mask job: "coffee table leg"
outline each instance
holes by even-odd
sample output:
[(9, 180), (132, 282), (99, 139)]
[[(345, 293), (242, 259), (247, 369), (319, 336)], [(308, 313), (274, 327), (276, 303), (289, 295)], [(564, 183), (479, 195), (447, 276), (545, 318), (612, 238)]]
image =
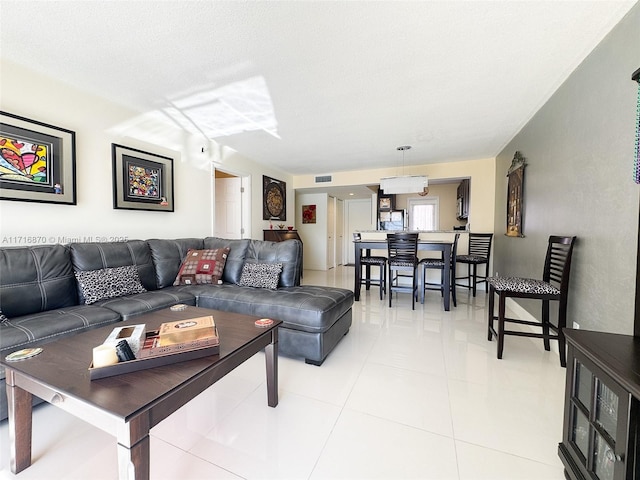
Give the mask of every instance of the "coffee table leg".
[(150, 476), (150, 443), (148, 418), (145, 414), (133, 419), (128, 423), (122, 424), (118, 430), (117, 436), (118, 442), (118, 458), (119, 480), (148, 480)]
[(10, 468), (13, 473), (17, 474), (31, 465), (32, 441), (32, 394), (15, 385), (15, 372), (8, 369), (6, 371), (6, 384), (8, 404), (8, 421), (10, 442)]
[(268, 405), (271, 407), (276, 407), (278, 403), (278, 330), (277, 328), (272, 331), (272, 342), (265, 349), (267, 386), (268, 394)]

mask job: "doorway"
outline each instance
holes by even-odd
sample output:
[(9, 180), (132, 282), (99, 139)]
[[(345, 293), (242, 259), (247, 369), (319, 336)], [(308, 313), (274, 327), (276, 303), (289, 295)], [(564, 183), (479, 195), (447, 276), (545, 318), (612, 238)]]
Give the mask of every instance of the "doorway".
[(374, 229), (372, 218), (374, 218), (373, 199), (354, 199), (354, 200), (344, 200), (345, 230), (343, 233), (345, 241), (344, 242), (346, 250), (346, 258), (347, 264), (355, 264), (355, 250), (352, 241), (352, 234), (357, 231), (370, 230)]
[(244, 177), (233, 173), (215, 169), (214, 174), (214, 236), (221, 238), (233, 239), (250, 238), (251, 234), (249, 221), (250, 217), (249, 207), (250, 203), (250, 190), (249, 185), (250, 177)]

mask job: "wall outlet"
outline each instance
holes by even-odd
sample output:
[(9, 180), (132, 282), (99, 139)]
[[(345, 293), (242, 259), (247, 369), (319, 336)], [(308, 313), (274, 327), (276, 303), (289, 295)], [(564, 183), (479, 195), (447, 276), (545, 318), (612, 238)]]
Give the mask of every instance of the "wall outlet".
[(578, 323), (574, 321), (573, 324), (573, 329), (580, 329), (580, 325)]

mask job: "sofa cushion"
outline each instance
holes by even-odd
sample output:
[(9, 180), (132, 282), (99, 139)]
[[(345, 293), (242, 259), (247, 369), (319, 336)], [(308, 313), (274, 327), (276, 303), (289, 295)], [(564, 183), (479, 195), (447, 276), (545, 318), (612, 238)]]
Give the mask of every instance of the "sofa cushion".
[(88, 329), (97, 327), (120, 321), (119, 314), (111, 310), (95, 306), (77, 305), (13, 318), (0, 324), (0, 349), (2, 356), (16, 350), (41, 344)]
[(241, 278), (237, 285), (260, 288), (277, 289), (280, 275), (282, 271), (282, 263), (259, 263), (247, 262), (243, 267)]
[[(155, 270), (149, 246), (145, 241), (137, 240), (133, 240), (125, 242), (88, 243), (73, 243), (69, 245), (74, 271), (87, 271), (134, 265), (137, 269), (140, 280), (144, 288), (149, 291), (157, 289)], [(84, 303), (82, 292), (78, 286), (79, 303)]]
[(248, 239), (226, 239), (215, 237), (208, 237), (204, 239), (204, 248), (211, 249), (228, 247), (229, 252), (222, 278), (224, 282), (236, 284), (240, 281), (240, 279), (248, 248), (251, 241)]
[(121, 316), (123, 320), (127, 320), (136, 316), (172, 306), (179, 303), (190, 305), (195, 305), (196, 301), (195, 296), (190, 292), (189, 288), (194, 288), (189, 286), (182, 290), (177, 290), (178, 287), (167, 287), (159, 290), (127, 296), (108, 299), (98, 301), (94, 305), (105, 307), (116, 312)]
[(76, 271), (75, 275), (77, 279), (86, 304), (92, 304), (99, 300), (146, 292), (140, 281), (136, 267), (132, 265), (127, 266), (86, 271)]
[(205, 247), (202, 239), (194, 238), (185, 238), (181, 239), (153, 239), (147, 240), (155, 267), (156, 280), (158, 288), (162, 288), (172, 286), (178, 274), (181, 265), (187, 254), (190, 249), (194, 249), (199, 250), (211, 247)]
[(298, 240), (292, 239), (281, 242), (275, 242), (256, 240), (251, 241), (247, 252), (246, 259), (247, 262), (261, 263), (282, 263), (283, 269), (279, 283), (279, 287), (290, 287), (300, 285), (302, 249), (302, 243)]
[(189, 250), (182, 264), (173, 285), (214, 284), (221, 284), (226, 261), (229, 252), (229, 248), (195, 250)]
[(203, 285), (184, 287), (174, 287), (191, 292), (198, 297), (198, 306), (207, 308), (281, 320), (285, 323), (282, 327), (316, 333), (325, 332), (340, 318), (351, 309), (354, 300), (353, 291), (345, 289), (332, 287), (304, 285), (293, 287), (280, 288), (276, 290), (242, 287), (235, 285), (225, 284), (217, 287)]
[(42, 245), (29, 247), (8, 247), (0, 249), (0, 306), (4, 314), (10, 318), (66, 307), (78, 304), (77, 287), (68, 247), (60, 245)]

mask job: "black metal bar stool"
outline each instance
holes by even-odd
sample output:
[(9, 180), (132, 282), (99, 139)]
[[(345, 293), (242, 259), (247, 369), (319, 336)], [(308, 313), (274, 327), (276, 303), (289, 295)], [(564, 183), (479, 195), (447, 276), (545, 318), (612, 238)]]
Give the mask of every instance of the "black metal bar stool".
[[(454, 307), (457, 307), (455, 284), (456, 259), (457, 245), (460, 234), (456, 233), (452, 247), (450, 265), (451, 272), (449, 285), (444, 285), (444, 273), (445, 263), (444, 258), (424, 258), (420, 260), (419, 264), (422, 268), (423, 290), (441, 290), (442, 296), (451, 294)], [(427, 269), (437, 269), (441, 270), (441, 279), (440, 283), (426, 283), (426, 273)], [(424, 292), (422, 298), (424, 303)]]
[[(369, 290), (371, 285), (379, 287), (381, 301), (386, 291), (386, 281), (387, 257), (381, 256), (363, 255), (361, 250), (360, 260), (361, 268), (361, 284), (365, 285), (367, 290)], [(371, 267), (379, 267), (379, 278), (375, 279), (371, 277)], [(353, 233), (354, 241), (361, 241), (361, 233)], [(364, 267), (364, 276), (362, 273), (362, 267)]]
[[(486, 283), (489, 271), (489, 265), (490, 255), (493, 233), (469, 233), (469, 251), (467, 255), (458, 255), (456, 261), (459, 263), (467, 264), (468, 268), (468, 275), (463, 277), (457, 277), (456, 280), (461, 280), (468, 279), (467, 285), (457, 283), (456, 285), (466, 288), (471, 289), (475, 298), (476, 294), (477, 283)], [(477, 271), (478, 265), (485, 265), (485, 272), (484, 276), (478, 276)]]
[[(392, 307), (392, 297), (394, 291), (401, 292), (409, 292), (412, 296), (412, 309), (415, 309), (415, 302), (418, 290), (417, 273), (418, 258), (417, 253), (418, 233), (397, 233), (395, 234), (387, 234), (388, 257), (389, 273), (389, 307)], [(410, 286), (401, 284), (399, 280), (410, 278), (412, 283)]]

